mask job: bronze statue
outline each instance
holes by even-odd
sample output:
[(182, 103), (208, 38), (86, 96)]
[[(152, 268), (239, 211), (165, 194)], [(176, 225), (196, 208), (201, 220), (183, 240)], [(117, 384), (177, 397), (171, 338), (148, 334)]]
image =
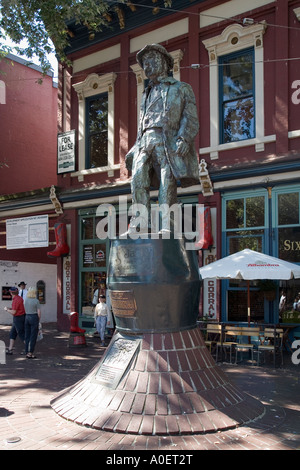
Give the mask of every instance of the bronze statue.
[[(150, 82), (144, 91), (141, 107), (139, 126), (136, 142), (126, 156), (126, 168), (132, 171), (131, 191), (134, 204), (140, 204), (144, 206), (150, 215), (150, 188), (159, 190), (159, 205), (167, 204), (170, 208), (177, 200), (177, 180), (183, 188), (199, 183), (198, 161), (194, 144), (194, 139), (198, 133), (199, 125), (195, 98), (191, 85), (178, 81), (169, 75), (174, 65), (173, 57), (159, 43), (146, 46), (137, 53), (137, 60)], [(129, 231), (136, 229), (134, 216), (129, 225)], [(150, 221), (145, 221), (148, 230)], [(162, 231), (166, 227), (162, 221)]]

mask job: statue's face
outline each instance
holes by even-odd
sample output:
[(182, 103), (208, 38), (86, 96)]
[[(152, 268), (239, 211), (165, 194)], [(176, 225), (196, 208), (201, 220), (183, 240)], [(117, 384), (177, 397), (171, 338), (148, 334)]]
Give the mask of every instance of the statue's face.
[(151, 51), (146, 53), (145, 53), (143, 57), (143, 68), (145, 73), (147, 77), (148, 78), (155, 81), (156, 77), (167, 75), (167, 66), (166, 61), (163, 55), (160, 53), (154, 50)]

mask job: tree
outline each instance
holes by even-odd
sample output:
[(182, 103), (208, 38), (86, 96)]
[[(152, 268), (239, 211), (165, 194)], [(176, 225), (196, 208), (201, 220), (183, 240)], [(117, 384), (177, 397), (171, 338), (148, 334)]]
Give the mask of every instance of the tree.
[[(0, 0), (0, 58), (11, 49), (4, 45), (7, 36), (13, 41), (18, 44), (25, 39), (28, 41), (28, 47), (18, 49), (17, 53), (25, 56), (30, 59), (34, 56), (38, 57), (39, 61), (44, 73), (48, 71), (51, 66), (47, 58), (47, 54), (55, 51), (61, 62), (67, 62), (65, 50), (69, 43), (71, 32), (68, 28), (68, 21), (72, 20), (86, 26), (91, 34), (101, 31), (103, 27), (107, 25), (109, 20), (109, 12), (113, 9), (117, 8), (120, 3), (132, 8), (134, 3), (129, 0), (112, 1), (106, 0), (63, 0), (59, 1), (51, 0)], [(166, 7), (171, 6), (172, 0), (162, 0), (162, 4)]]

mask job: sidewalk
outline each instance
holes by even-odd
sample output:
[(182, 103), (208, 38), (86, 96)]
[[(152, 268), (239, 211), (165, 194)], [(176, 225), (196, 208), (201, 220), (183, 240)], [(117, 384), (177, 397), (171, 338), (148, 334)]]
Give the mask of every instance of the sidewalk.
[[(241, 389), (258, 399), (265, 405), (266, 411), (264, 417), (249, 425), (219, 433), (175, 436), (157, 436), (127, 435), (90, 429), (65, 420), (57, 415), (50, 406), (50, 400), (66, 387), (72, 385), (85, 376), (100, 359), (106, 348), (101, 347), (98, 338), (87, 338), (87, 347), (69, 348), (69, 333), (57, 332), (55, 325), (44, 325), (44, 339), (37, 344), (36, 351), (37, 359), (29, 360), (20, 354), (22, 350), (21, 342), (17, 339), (14, 354), (6, 357), (6, 365), (0, 365), (0, 450), (95, 450), (124, 451), (145, 450), (174, 452), (204, 450), (292, 450), (300, 448), (300, 367), (292, 364), (290, 355), (286, 355), (284, 368), (273, 368), (272, 361), (267, 366), (253, 367), (247, 364), (235, 366), (226, 364), (220, 365), (228, 375), (231, 381)], [(0, 339), (8, 345), (9, 326), (0, 326)]]

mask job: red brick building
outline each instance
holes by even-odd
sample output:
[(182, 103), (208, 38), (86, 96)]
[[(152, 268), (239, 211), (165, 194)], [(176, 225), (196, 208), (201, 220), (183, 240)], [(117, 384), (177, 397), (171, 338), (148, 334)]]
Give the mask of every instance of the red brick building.
[[(0, 286), (1, 290), (0, 307), (8, 306), (7, 287), (14, 286), (24, 280), (28, 286), (36, 286), (38, 281), (43, 281), (45, 286), (42, 309), (44, 321), (56, 321), (57, 316), (56, 293), (56, 259), (50, 259), (47, 255), (50, 246), (35, 248), (8, 248), (6, 222), (11, 220), (46, 215), (49, 219), (49, 225), (52, 227), (57, 216), (50, 198), (50, 188), (57, 182), (56, 159), (57, 111), (57, 84), (53, 83), (52, 74), (45, 76), (40, 84), (41, 68), (10, 54), (0, 62), (1, 75), (0, 134), (0, 183)], [(1, 307), (0, 323), (11, 323), (11, 317)], [(54, 241), (54, 233), (50, 232), (49, 242)]]

